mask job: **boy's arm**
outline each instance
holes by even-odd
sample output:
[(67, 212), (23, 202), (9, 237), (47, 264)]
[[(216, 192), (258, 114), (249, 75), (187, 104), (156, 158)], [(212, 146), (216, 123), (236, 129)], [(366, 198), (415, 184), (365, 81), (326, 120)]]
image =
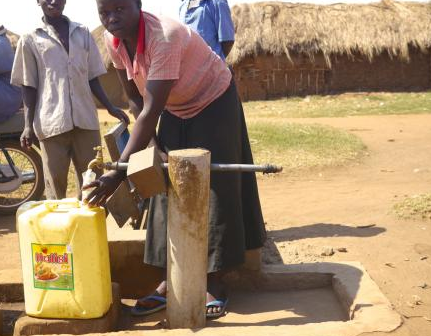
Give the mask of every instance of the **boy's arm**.
[(23, 132), (20, 139), (22, 147), (31, 147), (36, 138), (33, 127), (38, 96), (39, 76), (39, 70), (35, 54), (33, 53), (32, 44), (32, 39), (30, 35), (23, 35), (18, 42), (11, 76), (11, 84), (22, 87), (22, 93), (24, 105), (25, 124)]
[(104, 107), (108, 110), (109, 114), (120, 120), (125, 122), (127, 124), (131, 123), (130, 122), (129, 118), (126, 113), (119, 108), (115, 106), (111, 103), (107, 97), (105, 92), (101, 86), (98, 77), (95, 78), (89, 81), (89, 84), (92, 92)]
[(33, 124), (34, 118), (37, 99), (37, 89), (27, 86), (22, 86), (22, 90), (24, 106), (25, 124), (24, 130), (22, 134), (20, 139), (22, 148), (26, 148), (24, 147), (30, 148), (34, 142), (36, 138), (33, 128)]
[(98, 79), (100, 76), (106, 73), (106, 69), (104, 65), (98, 48), (93, 37), (88, 29), (87, 30), (88, 38), (88, 79), (91, 91), (105, 108), (106, 108), (111, 115), (129, 125), (130, 121), (126, 113), (119, 108), (113, 105), (109, 100)]

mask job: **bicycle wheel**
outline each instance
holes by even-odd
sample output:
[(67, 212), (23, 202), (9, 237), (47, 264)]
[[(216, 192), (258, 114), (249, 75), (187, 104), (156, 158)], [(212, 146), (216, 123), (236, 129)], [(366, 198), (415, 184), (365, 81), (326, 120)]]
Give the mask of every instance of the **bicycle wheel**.
[[(5, 149), (14, 163), (15, 168), (21, 173), (22, 183), (13, 191), (5, 193), (0, 193), (0, 214), (14, 214), (20, 205), (28, 201), (41, 199), (44, 191), (44, 184), (42, 162), (39, 153), (33, 148), (27, 149), (23, 149), (20, 145), (19, 141), (9, 141), (1, 141), (1, 148)], [(6, 157), (2, 151), (0, 151), (0, 166), (8, 166), (8, 162)]]

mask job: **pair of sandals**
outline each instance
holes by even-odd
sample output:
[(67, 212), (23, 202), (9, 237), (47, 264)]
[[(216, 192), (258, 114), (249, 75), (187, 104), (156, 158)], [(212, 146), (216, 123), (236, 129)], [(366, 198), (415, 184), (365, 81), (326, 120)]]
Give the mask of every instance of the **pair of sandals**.
[[(145, 297), (140, 300), (147, 301), (153, 301), (157, 303), (156, 307), (148, 308), (144, 307), (139, 304), (139, 300), (135, 305), (131, 310), (132, 315), (137, 316), (146, 316), (162, 310), (166, 308), (167, 299), (164, 297), (156, 295), (151, 295)], [(207, 303), (205, 308), (219, 307), (221, 311), (213, 313), (207, 313), (206, 317), (211, 319), (214, 318), (218, 318), (224, 315), (226, 310), (227, 302), (228, 304), (228, 299), (223, 300), (215, 300)]]

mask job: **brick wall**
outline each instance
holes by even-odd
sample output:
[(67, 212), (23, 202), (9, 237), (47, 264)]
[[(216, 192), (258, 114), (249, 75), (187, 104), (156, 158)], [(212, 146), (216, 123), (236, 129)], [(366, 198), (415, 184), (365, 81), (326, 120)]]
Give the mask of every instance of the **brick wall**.
[(421, 52), (417, 50), (411, 50), (410, 55), (410, 62), (403, 61), (398, 59), (391, 59), (387, 53), (382, 54), (374, 58), (371, 64), (367, 59), (362, 56), (357, 56), (352, 60), (345, 56), (332, 57), (332, 70), (328, 79), (328, 88), (330, 92), (359, 91), (423, 91), (429, 89), (431, 82), (430, 55)]
[(372, 62), (360, 55), (356, 55), (352, 58), (343, 55), (331, 56), (332, 68), (327, 67), (322, 54), (316, 54), (313, 60), (304, 55), (292, 55), (293, 63), (284, 56), (262, 55), (247, 58), (234, 67), (235, 77), (239, 93), (243, 100), (262, 100), (283, 97), (355, 91), (420, 91), (429, 89), (431, 85), (431, 63), (429, 54), (412, 49), (410, 53), (410, 62), (401, 61), (397, 58), (392, 59), (385, 53), (375, 57)]
[(310, 62), (309, 58), (305, 56), (297, 55), (292, 56), (293, 63), (284, 56), (261, 55), (254, 58), (250, 57), (246, 58), (241, 63), (234, 67), (235, 78), (240, 95), (243, 100), (263, 100), (272, 98), (296, 95), (319, 94), (325, 90), (325, 73), (328, 69), (325, 63), (322, 55), (316, 55), (314, 62)]
[[(397, 58), (392, 59), (385, 53), (375, 57), (371, 63), (364, 57), (356, 54), (353, 58), (343, 55), (331, 56), (332, 68), (327, 67), (322, 54), (315, 54), (313, 62), (306, 55), (292, 55), (292, 62), (288, 60), (286, 56), (260, 55), (256, 57), (248, 57), (234, 67), (235, 78), (240, 96), (244, 101), (251, 100), (263, 100), (282, 97), (362, 91), (423, 91), (431, 88), (431, 55), (420, 51), (414, 48), (410, 52), (410, 62), (401, 61)], [(107, 75), (101, 76), (101, 83), (113, 103), (119, 106), (127, 107), (127, 100), (116, 74), (115, 70), (111, 65)]]

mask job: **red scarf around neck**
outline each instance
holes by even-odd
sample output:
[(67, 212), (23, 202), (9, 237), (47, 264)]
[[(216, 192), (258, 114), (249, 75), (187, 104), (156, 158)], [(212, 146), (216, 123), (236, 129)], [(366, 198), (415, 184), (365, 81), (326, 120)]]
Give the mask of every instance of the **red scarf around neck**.
[[(144, 54), (145, 48), (145, 27), (143, 13), (141, 10), (140, 14), (138, 32), (138, 37), (136, 53), (139, 54)], [(113, 45), (116, 50), (118, 48), (120, 43), (120, 39), (114, 36), (113, 41)]]

